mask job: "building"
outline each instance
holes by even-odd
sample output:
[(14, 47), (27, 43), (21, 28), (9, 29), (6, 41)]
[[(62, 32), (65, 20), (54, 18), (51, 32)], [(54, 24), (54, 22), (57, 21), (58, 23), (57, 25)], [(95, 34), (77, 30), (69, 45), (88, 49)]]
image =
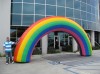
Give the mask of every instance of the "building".
[[(0, 49), (2, 52), (2, 45), (8, 35), (13, 41), (17, 41), (26, 29), (33, 23), (37, 21), (42, 18), (49, 16), (64, 16), (69, 18), (75, 21), (81, 25), (85, 30), (90, 38), (93, 47), (94, 45), (95, 47), (95, 42), (99, 44), (100, 42), (100, 32), (99, 15), (99, 0), (0, 0), (0, 21), (1, 19), (0, 24), (3, 26), (1, 27), (0, 28)], [(76, 51), (78, 47), (76, 41), (69, 34), (62, 32), (53, 32), (43, 37), (41, 41), (36, 45), (43, 48), (41, 49), (44, 49), (42, 53), (45, 54), (47, 53), (47, 47), (51, 46), (57, 49), (61, 49), (59, 48), (65, 45), (72, 45), (73, 49), (73, 51)]]

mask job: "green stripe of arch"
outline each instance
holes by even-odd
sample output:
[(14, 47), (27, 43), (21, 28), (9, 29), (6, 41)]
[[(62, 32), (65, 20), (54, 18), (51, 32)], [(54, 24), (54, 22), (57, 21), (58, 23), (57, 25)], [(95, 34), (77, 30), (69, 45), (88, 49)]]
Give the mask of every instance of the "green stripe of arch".
[[(38, 35), (38, 34), (44, 30), (48, 27), (49, 27), (60, 24), (64, 25), (68, 24), (66, 25), (69, 26), (73, 27), (80, 32), (85, 39), (86, 41), (87, 39), (88, 40), (84, 34), (83, 35), (83, 31), (74, 24), (69, 22), (63, 21), (56, 21), (52, 22), (45, 24), (36, 30), (36, 33), (35, 31), (33, 35), (32, 33), (32, 35), (29, 39), (24, 49), (24, 51), (22, 57), (22, 61), (25, 61), (26, 60), (25, 56), (26, 57), (28, 53), (28, 51), (31, 45), (34, 40)], [(85, 42), (88, 44), (90, 43), (87, 43), (87, 41)], [(90, 50), (89, 53), (91, 54)], [(89, 45), (88, 49), (90, 47)], [(46, 26), (47, 26), (47, 27), (46, 28)]]
[[(29, 40), (28, 45), (30, 43), (31, 45), (30, 41), (32, 40)], [(34, 40), (31, 38), (30, 38), (30, 39)], [(38, 31), (39, 34), (39, 29)], [(40, 30), (42, 29), (38, 28), (40, 29)], [(41, 32), (42, 31), (40, 31), (40, 32)], [(36, 34), (37, 34), (37, 33), (36, 32)], [(30, 46), (29, 45), (29, 47), (30, 47)]]

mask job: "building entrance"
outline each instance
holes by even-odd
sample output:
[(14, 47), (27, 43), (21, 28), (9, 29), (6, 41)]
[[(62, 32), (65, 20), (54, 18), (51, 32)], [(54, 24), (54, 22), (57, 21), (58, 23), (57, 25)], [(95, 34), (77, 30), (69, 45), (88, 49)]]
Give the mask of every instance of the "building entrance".
[(54, 47), (55, 49), (59, 49), (60, 47), (60, 36), (54, 36)]

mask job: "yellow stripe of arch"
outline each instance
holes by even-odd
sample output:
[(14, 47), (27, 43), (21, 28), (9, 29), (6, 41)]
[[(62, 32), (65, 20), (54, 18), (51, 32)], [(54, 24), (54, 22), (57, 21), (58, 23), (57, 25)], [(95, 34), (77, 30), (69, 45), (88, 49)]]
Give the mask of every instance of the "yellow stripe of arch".
[[(25, 37), (23, 41), (22, 40), (22, 45), (21, 43), (19, 50), (21, 51), (18, 51), (18, 56), (21, 56), (16, 58), (18, 59), (16, 60), (20, 61), (21, 61), (21, 60), (23, 53), (25, 47), (28, 41), (34, 32), (38, 30), (37, 29), (46, 24), (53, 21), (58, 21), (56, 20), (60, 21), (58, 20), (62, 21), (66, 21), (74, 24), (82, 30), (84, 29), (80, 28), (82, 27), (75, 22), (67, 18), (62, 17), (58, 17), (52, 18), (52, 17), (49, 19), (43, 20), (43, 21), (39, 23), (31, 29)], [(83, 31), (83, 32), (84, 32), (85, 31)]]

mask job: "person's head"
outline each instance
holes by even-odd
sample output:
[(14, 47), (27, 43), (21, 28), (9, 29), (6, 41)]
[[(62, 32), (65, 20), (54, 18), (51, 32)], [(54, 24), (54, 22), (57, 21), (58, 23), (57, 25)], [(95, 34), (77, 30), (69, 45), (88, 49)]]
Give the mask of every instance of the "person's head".
[(9, 36), (8, 38), (7, 36), (6, 41), (10, 41)]

